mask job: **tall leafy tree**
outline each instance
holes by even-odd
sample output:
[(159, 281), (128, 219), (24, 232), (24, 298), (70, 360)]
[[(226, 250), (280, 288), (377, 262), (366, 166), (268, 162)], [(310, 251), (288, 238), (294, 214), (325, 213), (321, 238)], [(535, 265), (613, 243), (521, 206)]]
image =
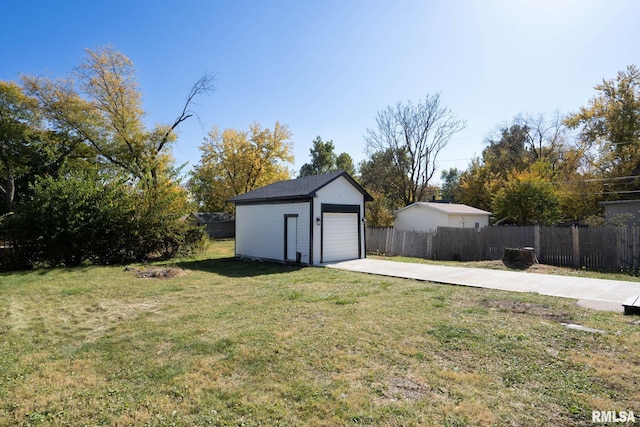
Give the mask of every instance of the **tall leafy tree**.
[(525, 146), (530, 162), (545, 161), (555, 170), (556, 166), (562, 161), (564, 151), (568, 149), (567, 144), (567, 128), (563, 121), (563, 116), (557, 110), (551, 114), (540, 114), (536, 116), (525, 115), (519, 114), (512, 123), (526, 129), (525, 137)]
[[(516, 176), (528, 173), (540, 163), (546, 164), (549, 169), (546, 175), (555, 186), (564, 185), (563, 191), (557, 193), (558, 196), (569, 197), (571, 189), (579, 188), (567, 183), (584, 179), (584, 158), (580, 149), (569, 144), (566, 127), (558, 111), (550, 115), (541, 114), (536, 116), (518, 114), (510, 124), (501, 127), (498, 131), (487, 138), (487, 145), (482, 153), (482, 157), (474, 160), (466, 171), (461, 174), (458, 196), (461, 202), (483, 209), (492, 210), (492, 197)], [(567, 211), (566, 219), (592, 213), (592, 208), (581, 204), (585, 209), (581, 214), (577, 210)], [(563, 206), (570, 206), (568, 201)]]
[(211, 76), (205, 75), (193, 85), (182, 108), (173, 122), (148, 129), (143, 122), (145, 112), (142, 107), (142, 96), (137, 83), (135, 69), (131, 60), (108, 45), (96, 51), (87, 50), (87, 55), (73, 75), (65, 79), (52, 80), (48, 78), (35, 76), (23, 76), (23, 83), (29, 94), (38, 99), (40, 107), (51, 127), (95, 149), (99, 160), (108, 166), (125, 172), (139, 180), (149, 177), (151, 183), (157, 183), (159, 173), (166, 172), (169, 147), (176, 139), (175, 132), (179, 125), (193, 115), (190, 107), (197, 96), (214, 90)]
[(519, 225), (527, 225), (535, 223), (544, 224), (552, 224), (560, 220), (559, 203), (559, 198), (550, 179), (550, 166), (544, 162), (538, 162), (530, 168), (521, 172), (516, 171), (512, 172), (504, 186), (493, 195), (492, 206), (492, 212), (497, 219), (507, 219)]
[(336, 167), (336, 159), (337, 157), (334, 151), (335, 147), (332, 140), (324, 142), (320, 136), (316, 136), (312, 143), (314, 144), (310, 150), (311, 161), (302, 166), (299, 173), (300, 176), (309, 176), (333, 172)]
[(356, 172), (352, 157), (348, 153), (344, 152), (337, 156), (336, 161), (336, 170), (342, 170), (346, 172), (351, 176), (354, 176)]
[(287, 126), (277, 122), (272, 130), (261, 127), (258, 123), (254, 123), (247, 132), (231, 129), (220, 132), (216, 127), (211, 131), (201, 148), (201, 159), (194, 169), (189, 184), (194, 197), (205, 210), (214, 211), (232, 210), (232, 206), (225, 203), (227, 199), (274, 182), (290, 178), (289, 166), (293, 161), (291, 134)]
[(554, 169), (559, 166), (563, 158), (563, 153), (568, 149), (566, 139), (567, 128), (563, 123), (562, 116), (557, 111), (550, 115), (541, 114), (537, 116), (532, 116), (519, 114), (512, 120), (511, 124), (503, 126), (494, 134), (487, 138), (487, 146), (482, 153), (482, 162), (489, 167), (492, 172), (504, 177), (513, 170), (522, 171), (526, 169), (533, 163), (539, 161), (545, 161)]
[(606, 80), (594, 87), (597, 93), (589, 102), (588, 106), (581, 108), (579, 112), (569, 115), (565, 122), (569, 127), (579, 130), (579, 137), (585, 152), (602, 177), (610, 179), (606, 193), (613, 197), (637, 193), (640, 188), (640, 183), (635, 177), (640, 175), (640, 69), (634, 65), (630, 65), (623, 71), (619, 71), (615, 78)]
[(0, 177), (0, 195), (0, 212), (11, 210), (14, 204), (29, 196), (30, 189), (38, 176), (56, 176), (65, 165), (77, 169), (84, 169), (95, 155), (93, 151), (82, 146), (75, 140), (62, 133), (47, 129), (39, 111), (37, 99), (26, 95), (22, 87), (16, 83), (0, 81)]
[(300, 170), (299, 176), (308, 176), (334, 172), (338, 170), (343, 170), (351, 175), (355, 175), (355, 169), (351, 156), (347, 153), (343, 153), (336, 155), (333, 141), (323, 141), (321, 137), (317, 136), (313, 141), (313, 145), (310, 151), (311, 161), (303, 165)]
[[(391, 149), (373, 153), (368, 160), (364, 160), (359, 164), (360, 176), (360, 183), (370, 191), (382, 196), (389, 210), (395, 210), (406, 205), (406, 200), (410, 197), (404, 192), (408, 189), (406, 183), (410, 165), (410, 160), (405, 151), (401, 149), (399, 153)], [(398, 167), (400, 167), (402, 172), (398, 174)]]
[(498, 191), (505, 181), (505, 180), (496, 173), (492, 172), (488, 166), (483, 163), (481, 159), (475, 158), (471, 163), (467, 170), (462, 173), (459, 180), (459, 185), (457, 194), (457, 198), (459, 202), (484, 210), (491, 211), (492, 207), (492, 197), (494, 193)]
[[(27, 266), (39, 263), (72, 265), (82, 261), (107, 263), (125, 260), (142, 260), (154, 256), (170, 256), (184, 244), (193, 233), (181, 218), (188, 212), (187, 193), (178, 183), (170, 151), (177, 127), (194, 114), (189, 108), (196, 96), (212, 91), (212, 79), (206, 75), (193, 86), (175, 121), (148, 129), (144, 122), (144, 112), (132, 62), (122, 54), (109, 47), (94, 51), (88, 50), (86, 57), (74, 74), (63, 80), (24, 75), (21, 91), (10, 85), (0, 86), (1, 165), (5, 166), (5, 182), (15, 182), (13, 189), (28, 185), (30, 194), (15, 204), (15, 214), (3, 217), (1, 234), (10, 236), (13, 241), (15, 259), (24, 258)], [(3, 190), (6, 202), (10, 202), (11, 186), (5, 183)], [(98, 230), (93, 235), (88, 229)]]
[(429, 184), (437, 169), (437, 158), (439, 153), (448, 143), (453, 135), (466, 127), (466, 122), (460, 119), (447, 107), (442, 105), (439, 93), (433, 95), (429, 95), (422, 101), (415, 104), (411, 102), (402, 102), (378, 112), (376, 119), (377, 129), (368, 129), (366, 139), (367, 152), (371, 156), (377, 153), (391, 154), (390, 165), (400, 178), (399, 182), (402, 186), (395, 195), (403, 199), (404, 205), (425, 199), (429, 188)]
[(36, 102), (25, 95), (17, 83), (0, 81), (0, 166), (2, 174), (2, 179), (0, 183), (0, 192), (4, 201), (5, 209), (10, 209), (14, 201), (17, 176), (24, 173), (26, 168), (26, 159), (29, 155), (29, 146), (28, 142), (33, 136), (35, 132), (36, 118), (35, 108)]
[(501, 128), (497, 136), (490, 136), (487, 140), (488, 146), (482, 151), (482, 161), (489, 169), (493, 173), (504, 177), (512, 171), (521, 171), (525, 169), (531, 161), (530, 153), (527, 151), (526, 146), (529, 130), (528, 126), (515, 123), (510, 126)]
[(441, 171), (442, 188), (441, 186), (441, 196), (443, 199), (454, 200), (454, 202), (457, 198), (457, 193), (459, 192), (461, 171), (456, 168), (449, 168), (451, 169)]
[(595, 168), (586, 163), (584, 154), (580, 146), (571, 146), (564, 149), (561, 154), (560, 161), (553, 167), (553, 178), (556, 191), (559, 199), (561, 216), (563, 221), (577, 221), (600, 215), (602, 210), (599, 202), (603, 200), (602, 195), (605, 182)]

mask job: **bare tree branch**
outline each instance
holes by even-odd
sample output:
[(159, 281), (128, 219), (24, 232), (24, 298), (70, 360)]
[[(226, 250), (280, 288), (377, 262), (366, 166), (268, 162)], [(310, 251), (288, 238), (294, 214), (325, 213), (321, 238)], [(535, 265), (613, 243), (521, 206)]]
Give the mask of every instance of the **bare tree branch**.
[(192, 87), (189, 92), (182, 110), (180, 114), (168, 128), (158, 143), (156, 148), (156, 152), (160, 152), (170, 139), (171, 133), (183, 122), (195, 114), (190, 108), (195, 98), (201, 95), (207, 95), (211, 93), (215, 90), (214, 81), (215, 83), (215, 77), (209, 73), (205, 73)]
[[(448, 107), (441, 106), (439, 92), (434, 95), (429, 95), (422, 101), (415, 104), (408, 102), (404, 103), (400, 102), (393, 107), (389, 106), (386, 110), (379, 111), (376, 118), (377, 129), (373, 130), (369, 129), (366, 136), (366, 150), (369, 155), (390, 150), (394, 155), (393, 160), (398, 176), (402, 177), (402, 199), (408, 204), (424, 199), (430, 180), (434, 177), (437, 167), (436, 161), (439, 153), (448, 143), (453, 135), (466, 127), (466, 122), (458, 119)], [(409, 159), (402, 159), (406, 155)]]

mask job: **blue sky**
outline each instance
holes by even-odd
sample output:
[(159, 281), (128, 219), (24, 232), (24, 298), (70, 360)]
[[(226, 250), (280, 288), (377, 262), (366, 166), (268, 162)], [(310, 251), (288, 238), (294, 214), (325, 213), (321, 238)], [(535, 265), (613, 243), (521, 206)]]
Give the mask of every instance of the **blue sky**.
[(312, 141), (317, 135), (336, 144), (336, 152), (348, 152), (357, 163), (365, 158), (364, 139), (367, 129), (375, 127), (376, 112), (400, 101), (416, 101), (440, 91), (442, 102), (468, 123), (467, 129), (454, 136), (437, 161), (440, 168), (466, 169), (473, 157), (481, 154), (486, 136), (518, 115), (576, 111), (596, 94), (592, 87), (631, 64), (640, 65), (640, 1), (632, 0), (348, 0), (234, 1), (92, 0), (74, 1), (3, 0), (0, 4), (0, 80), (17, 80), (20, 73), (64, 76), (82, 61), (85, 48), (96, 49), (109, 43), (135, 63), (149, 124), (172, 122), (177, 116), (192, 84), (206, 72), (216, 75), (216, 90), (211, 96), (198, 99), (195, 109), (199, 115), (182, 125), (173, 153), (178, 163), (197, 164), (200, 154), (198, 147), (213, 126), (246, 130), (253, 121), (271, 129), (276, 120), (288, 125), (294, 136), (295, 172), (308, 160)]

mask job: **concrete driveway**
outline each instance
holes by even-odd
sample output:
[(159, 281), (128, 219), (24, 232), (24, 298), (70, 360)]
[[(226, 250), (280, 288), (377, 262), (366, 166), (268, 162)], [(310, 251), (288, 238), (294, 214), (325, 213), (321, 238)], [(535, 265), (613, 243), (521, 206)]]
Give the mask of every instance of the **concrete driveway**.
[(521, 292), (532, 292), (552, 296), (577, 299), (580, 306), (600, 310), (623, 312), (622, 303), (629, 297), (633, 295), (640, 295), (640, 282), (635, 282), (597, 279), (519, 272), (422, 264), (408, 263), (366, 258), (355, 260), (330, 263), (324, 264), (326, 267), (373, 274), (412, 279), (429, 281), (438, 283)]

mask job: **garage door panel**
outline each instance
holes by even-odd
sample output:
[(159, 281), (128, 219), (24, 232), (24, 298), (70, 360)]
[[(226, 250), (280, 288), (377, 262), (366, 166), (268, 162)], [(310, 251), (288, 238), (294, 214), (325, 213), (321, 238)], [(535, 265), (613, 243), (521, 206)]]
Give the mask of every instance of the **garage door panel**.
[(357, 213), (324, 213), (323, 218), (323, 261), (326, 262), (342, 260), (355, 259), (359, 258), (358, 219)]

